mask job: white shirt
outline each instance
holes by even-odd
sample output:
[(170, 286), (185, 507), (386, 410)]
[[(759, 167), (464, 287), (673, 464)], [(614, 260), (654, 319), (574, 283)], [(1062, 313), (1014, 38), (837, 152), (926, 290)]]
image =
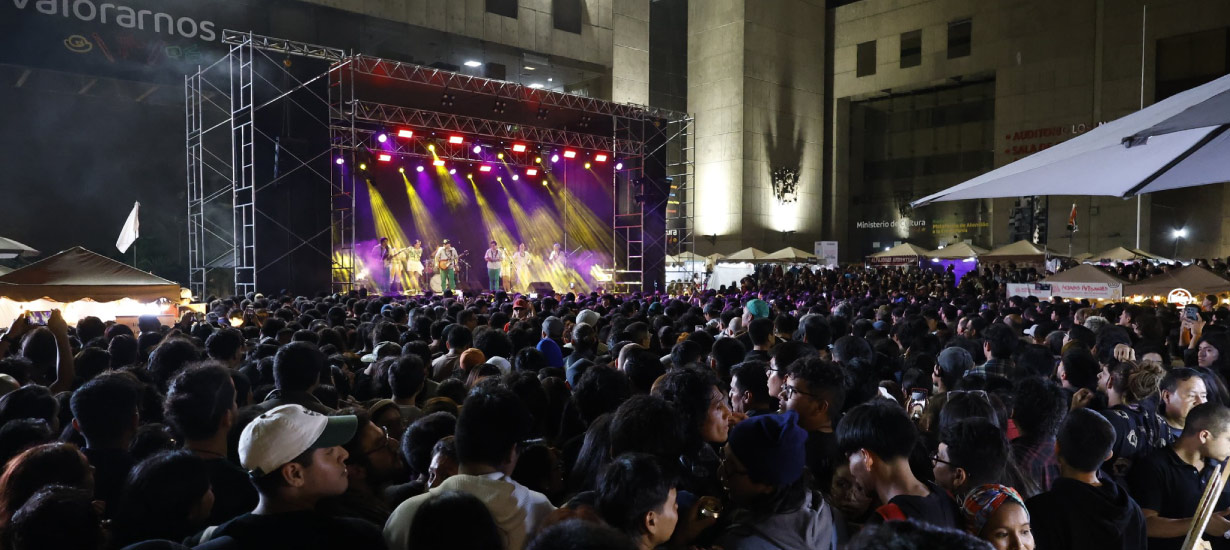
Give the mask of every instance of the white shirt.
[(455, 268), (458, 257), (458, 255), (455, 249), (447, 247), (441, 247), (434, 256), (437, 261), (444, 260), (448, 260), (450, 263), (450, 268)]
[(492, 249), (488, 248), (486, 252), (484, 258), (485, 259), (489, 270), (500, 270), (503, 259), (503, 252), (498, 249)]

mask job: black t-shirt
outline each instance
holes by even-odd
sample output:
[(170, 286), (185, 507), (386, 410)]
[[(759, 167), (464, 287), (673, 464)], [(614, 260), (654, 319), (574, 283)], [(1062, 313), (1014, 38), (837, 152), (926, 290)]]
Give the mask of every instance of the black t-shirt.
[[(1205, 485), (1212, 471), (1212, 466), (1208, 465), (1200, 471), (1180, 459), (1169, 446), (1156, 450), (1136, 461), (1128, 475), (1129, 492), (1143, 510), (1155, 510), (1160, 517), (1174, 519), (1193, 517), (1204, 490)], [(1181, 548), (1184, 536), (1164, 539), (1148, 538), (1149, 550), (1168, 550)], [(1230, 540), (1211, 538), (1206, 535), (1205, 540), (1211, 540), (1214, 549), (1230, 549)], [(1230, 506), (1230, 498), (1224, 490), (1215, 509), (1223, 510)]]
[(211, 540), (229, 536), (234, 541), (231, 547), (247, 550), (330, 550), (344, 548), (350, 550), (385, 550), (386, 546), (380, 527), (368, 521), (352, 518), (337, 518), (314, 511), (304, 511), (267, 515), (244, 514), (218, 527), (212, 535)]
[(910, 495), (898, 495), (885, 504), (876, 509), (869, 519), (870, 524), (892, 521), (913, 520), (943, 527), (960, 529), (962, 525), (959, 520), (960, 516), (956, 502), (943, 490), (929, 482), (923, 482), (931, 491), (926, 497)]
[(845, 457), (838, 447), (835, 432), (809, 431), (805, 447), (807, 466), (813, 477), (814, 487), (827, 495), (831, 489), (831, 482), (837, 468), (845, 461)]
[(127, 478), (134, 464), (132, 457), (126, 450), (104, 449), (86, 447), (82, 452), (94, 468), (95, 490), (95, 498), (108, 503), (107, 516), (114, 516)]
[(254, 509), (260, 499), (247, 474), (242, 468), (225, 458), (206, 459), (205, 463), (215, 498), (214, 504), (207, 525), (219, 525)]

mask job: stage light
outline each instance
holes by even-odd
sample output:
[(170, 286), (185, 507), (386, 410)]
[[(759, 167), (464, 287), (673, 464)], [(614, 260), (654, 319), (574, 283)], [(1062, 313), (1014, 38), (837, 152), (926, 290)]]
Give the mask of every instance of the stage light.
[(445, 165), (445, 161), (440, 159), (437, 159), (433, 161), (433, 165), (437, 167), (442, 167)]
[(587, 170), (591, 168), (591, 163), (587, 162), (584, 165), (585, 169), (587, 169)]
[(542, 158), (540, 157), (536, 157), (535, 159), (535, 163), (538, 164), (542, 164)]
[(421, 173), (422, 172), (424, 171), (424, 167), (420, 165), (421, 166), (417, 166), (416, 171)]
[(364, 163), (360, 163), (359, 165), (359, 169), (364, 171), (367, 169), (367, 165)]
[(404, 174), (405, 172), (405, 168), (403, 167), (399, 167), (399, 173)]
[(517, 181), (519, 180), (519, 176), (515, 174), (511, 176), (511, 178), (513, 181)]
[(504, 159), (504, 154), (505, 153), (501, 152), (497, 154), (497, 159), (502, 160)]
[(490, 172), (492, 169), (492, 167), (488, 165), (483, 165), (479, 167), (480, 172)]
[(555, 163), (559, 161), (559, 155), (557, 154), (553, 154), (551, 158), (551, 162)]
[(452, 144), (460, 144), (464, 142), (464, 138), (462, 136), (454, 135), (449, 137), (449, 143)]
[(377, 138), (378, 142), (383, 143), (387, 142), (387, 135), (383, 133), (382, 133), (377, 136)]
[(344, 162), (344, 158), (340, 157), (338, 157), (335, 161), (336, 164), (339, 165), (343, 165), (345, 161)]
[(466, 177), (468, 180), (472, 180), (473, 179), (473, 175), (472, 173), (468, 173), (467, 172)]
[(615, 165), (615, 169), (617, 170), (621, 170), (623, 169), (623, 165), (622, 162), (620, 162)]
[(464, 65), (468, 67), (474, 68), (482, 66), (482, 62), (474, 60), (468, 60), (464, 62)]
[(457, 169), (453, 168), (449, 170), (449, 174), (451, 175), (455, 175), (456, 174), (456, 170)]
[(527, 168), (526, 171), (527, 176), (533, 176), (537, 175), (539, 170), (536, 168)]
[(429, 144), (428, 147), (428, 149), (430, 152), (434, 152), (435, 150), (435, 145), (433, 144)]
[(576, 152), (572, 150), (565, 150), (563, 155), (564, 157), (569, 159), (577, 157), (576, 156)]
[(533, 83), (529, 85), (530, 88), (537, 89), (541, 89), (544, 87), (543, 84), (539, 83)]
[(408, 129), (400, 129), (397, 134), (399, 138), (409, 139), (413, 137), (413, 131)]
[(383, 162), (388, 162), (392, 160), (392, 158), (391, 154), (386, 153), (382, 153), (377, 156), (378, 161)]
[(608, 158), (607, 154), (601, 153), (596, 153), (594, 159), (597, 162), (606, 162)]
[(512, 151), (518, 153), (525, 152), (527, 148), (525, 144), (516, 143), (512, 145)]
[(542, 179), (542, 186), (547, 187), (548, 185), (548, 181), (544, 179), (543, 181)]
[(497, 182), (503, 183), (503, 178), (498, 176), (497, 178)]
[(480, 154), (482, 150), (481, 146), (480, 145), (476, 145), (472, 148), (472, 152), (475, 154)]

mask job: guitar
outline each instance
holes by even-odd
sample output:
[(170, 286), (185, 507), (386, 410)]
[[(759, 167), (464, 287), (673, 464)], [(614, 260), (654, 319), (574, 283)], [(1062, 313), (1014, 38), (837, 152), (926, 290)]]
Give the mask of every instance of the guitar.
[[(437, 261), (437, 265), (438, 269), (442, 271), (450, 268), (452, 263), (449, 259), (442, 259)], [(467, 252), (462, 253), (457, 256), (458, 260), (468, 254), (468, 250)]]

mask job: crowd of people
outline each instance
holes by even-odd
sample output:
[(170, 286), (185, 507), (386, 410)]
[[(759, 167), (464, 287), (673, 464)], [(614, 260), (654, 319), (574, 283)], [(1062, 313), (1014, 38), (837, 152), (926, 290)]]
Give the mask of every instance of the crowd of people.
[[(652, 294), (368, 296), (364, 293), (210, 297), (204, 314), (187, 314), (172, 327), (144, 317), (136, 329), (86, 316), (71, 326), (56, 312), (43, 327), (19, 317), (0, 339), (0, 544), (10, 550), (156, 548), (245, 549), (482, 549), (531, 550), (693, 548), (735, 550), (803, 549), (1177, 549), (1182, 545), (1210, 474), (1230, 456), (1230, 310), (1207, 300), (1194, 320), (1170, 304), (1081, 302), (1005, 296), (1005, 282), (1032, 275), (990, 270), (955, 279), (951, 273), (853, 267), (838, 270), (777, 267), (760, 271), (740, 285), (679, 296)], [(1203, 535), (1213, 548), (1230, 548), (1230, 498), (1222, 495)]]

